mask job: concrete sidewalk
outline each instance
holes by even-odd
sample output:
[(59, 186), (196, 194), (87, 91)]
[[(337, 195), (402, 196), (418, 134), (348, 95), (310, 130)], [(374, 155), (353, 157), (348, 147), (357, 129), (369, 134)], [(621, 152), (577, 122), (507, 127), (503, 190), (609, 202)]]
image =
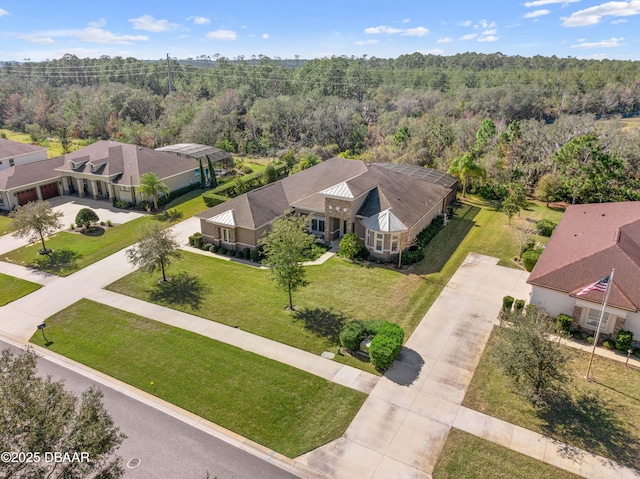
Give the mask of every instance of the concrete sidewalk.
[(465, 393), (497, 317), (503, 297), (508, 294), (528, 300), (529, 288), (525, 282), (528, 272), (497, 266), (497, 259), (471, 253), (454, 275), (407, 342), (399, 358), (379, 382), (343, 436), (339, 439), (300, 457), (298, 461), (330, 477), (338, 479), (429, 478), (451, 427), (455, 420)]
[(465, 407), (461, 407), (452, 425), (456, 428), (557, 467), (588, 479), (614, 478), (619, 479), (640, 479), (640, 472), (634, 469), (623, 466), (609, 459), (596, 455), (545, 436)]

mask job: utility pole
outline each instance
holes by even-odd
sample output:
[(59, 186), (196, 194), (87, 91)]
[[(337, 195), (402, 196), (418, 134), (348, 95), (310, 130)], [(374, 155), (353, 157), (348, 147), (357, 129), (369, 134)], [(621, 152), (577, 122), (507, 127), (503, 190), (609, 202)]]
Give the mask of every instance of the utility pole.
[(171, 74), (170, 69), (170, 61), (169, 54), (167, 54), (167, 63), (168, 83), (168, 93), (171, 94), (172, 92)]

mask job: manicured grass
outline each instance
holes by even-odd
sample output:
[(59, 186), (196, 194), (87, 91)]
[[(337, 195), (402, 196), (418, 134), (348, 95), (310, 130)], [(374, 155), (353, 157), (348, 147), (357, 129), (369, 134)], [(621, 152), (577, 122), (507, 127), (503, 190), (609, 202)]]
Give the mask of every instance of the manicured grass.
[(623, 366), (625, 364), (595, 356), (591, 374), (595, 379), (594, 383), (584, 379), (590, 354), (570, 349), (571, 359), (568, 364), (570, 382), (566, 383), (563, 391), (556, 392), (556, 398), (549, 407), (537, 409), (514, 392), (512, 385), (500, 372), (489, 356), (496, 336), (492, 336), (483, 355), (463, 403), (468, 407), (549, 436), (640, 470), (640, 370)]
[(4, 214), (0, 214), (0, 236), (7, 234), (12, 231), (11, 230), (11, 226), (12, 220), (8, 217), (10, 216)]
[[(52, 158), (64, 155), (62, 147), (58, 139), (51, 137), (39, 143), (39, 146), (50, 149), (47, 152), (47, 157)], [(30, 135), (26, 133), (16, 132), (5, 129), (0, 129), (0, 133), (4, 133), (8, 139), (13, 141), (30, 144), (33, 144)], [(90, 143), (85, 140), (72, 139), (69, 150), (72, 151), (79, 149), (80, 147), (85, 146)]]
[(548, 479), (576, 479), (580, 477), (551, 465), (456, 429), (452, 429), (449, 435), (432, 475), (433, 479), (504, 479), (525, 478)]
[[(87, 300), (82, 300), (46, 320), (49, 349), (137, 387), (289, 457), (297, 456), (339, 437), (344, 431), (364, 402), (366, 395), (280, 363), (216, 341)], [(32, 342), (43, 346), (42, 335), (34, 334)]]
[(160, 215), (143, 217), (114, 227), (105, 227), (102, 235), (94, 236), (62, 231), (50, 237), (45, 240), (46, 246), (55, 252), (53, 258), (37, 255), (42, 246), (38, 243), (22, 247), (1, 256), (1, 260), (35, 268), (61, 276), (67, 276), (116, 252), (134, 243), (139, 239), (141, 230), (145, 225), (155, 221), (161, 221), (162, 227), (169, 227), (206, 209), (206, 206), (200, 197), (202, 190), (198, 194), (192, 192), (177, 199), (171, 206), (171, 210), (179, 212), (179, 216), (170, 220), (161, 220)]
[(3, 306), (22, 297), (27, 295), (40, 288), (40, 285), (31, 282), (16, 278), (0, 273), (0, 306)]

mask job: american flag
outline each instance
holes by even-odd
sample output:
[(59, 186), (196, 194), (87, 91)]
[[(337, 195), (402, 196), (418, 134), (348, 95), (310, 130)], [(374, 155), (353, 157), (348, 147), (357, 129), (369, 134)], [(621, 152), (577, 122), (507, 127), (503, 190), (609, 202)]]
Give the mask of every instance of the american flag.
[(583, 295), (593, 290), (603, 292), (607, 291), (606, 290), (611, 276), (607, 276), (585, 287), (581, 291), (577, 293), (577, 296)]

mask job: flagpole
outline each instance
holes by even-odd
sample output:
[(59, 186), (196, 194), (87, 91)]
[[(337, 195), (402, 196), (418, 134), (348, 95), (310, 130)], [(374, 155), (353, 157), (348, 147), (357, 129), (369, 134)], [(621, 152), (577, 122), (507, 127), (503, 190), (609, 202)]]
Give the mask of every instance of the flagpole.
[(590, 380), (590, 372), (596, 348), (598, 341), (606, 306), (609, 296), (610, 291), (613, 283), (613, 279), (615, 268), (611, 272), (608, 283), (606, 288), (605, 295), (601, 312), (599, 319), (595, 337), (587, 371), (586, 378)]

